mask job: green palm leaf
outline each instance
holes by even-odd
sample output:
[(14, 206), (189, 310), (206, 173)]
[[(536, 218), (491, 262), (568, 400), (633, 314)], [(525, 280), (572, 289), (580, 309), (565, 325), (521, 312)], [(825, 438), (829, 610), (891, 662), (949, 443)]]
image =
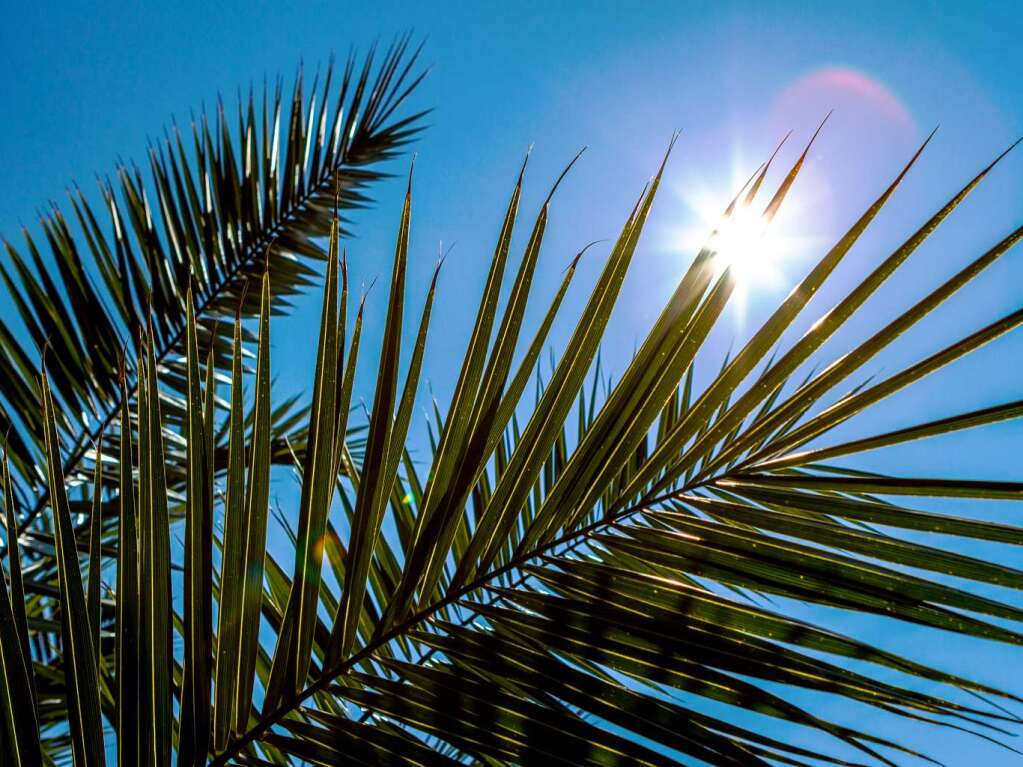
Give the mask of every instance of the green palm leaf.
[[(93, 511), (94, 529), (116, 526), (118, 572), (114, 620), (96, 595), (92, 548), (88, 601), (72, 557), (76, 542), (57, 449), (57, 406), (45, 391), (49, 481), (57, 510), (58, 589), (35, 577), (45, 569), (12, 570), (10, 596), (0, 600), (0, 655), (4, 690), (37, 688), (38, 726), (7, 704), (2, 725), (24, 747), (54, 756), (94, 754), (101, 713), (117, 727), (119, 763), (244, 764), (396, 764), (735, 765), (896, 764), (934, 761), (876, 728), (870, 715), (849, 724), (820, 703), (837, 697), (856, 709), (929, 727), (947, 727), (1002, 745), (1023, 726), (1015, 693), (837, 629), (842, 615), (888, 631), (900, 626), (1018, 647), (1023, 644), (1023, 570), (964, 550), (951, 536), (1007, 547), (1023, 545), (1023, 528), (992, 517), (950, 514), (932, 499), (1023, 501), (1023, 484), (1009, 479), (867, 473), (832, 461), (1019, 417), (1020, 403), (1010, 402), (823, 446), (815, 440), (884, 399), (1020, 325), (1018, 310), (888, 377), (832, 399), (830, 391), (1015, 245), (1014, 233), (853, 350), (805, 374), (805, 366), (994, 168), (988, 165), (792, 344), (777, 346), (922, 156), (922, 146), (742, 348), (702, 385), (693, 370), (711, 353), (707, 340), (727, 308), (735, 283), (712, 234), (616, 383), (605, 379), (598, 350), (665, 172), (664, 162), (629, 213), (562, 355), (540, 371), (540, 353), (564, 307), (581, 252), (570, 263), (535, 330), (523, 322), (551, 213), (550, 196), (540, 206), (514, 276), (506, 280), (524, 177), (520, 171), (502, 218), (486, 284), (450, 404), (433, 403), (427, 457), (414, 461), (410, 431), (436, 295), (445, 292), (435, 272), (415, 334), (407, 338), (404, 317), (413, 212), (411, 183), (402, 206), (372, 406), (363, 425), (348, 426), (364, 314), (361, 303), (348, 342), (347, 273), (340, 252), (341, 220), (329, 214), (326, 277), (307, 431), (285, 454), (300, 483), (297, 506), (270, 511), (270, 482), (279, 475), (269, 350), (276, 281), (274, 257), (261, 275), (252, 408), (244, 403), (245, 295), (225, 349), (186, 300), (183, 371), (158, 363), (159, 310), (142, 341), (134, 402), (120, 382), (118, 455), (103, 458), (119, 475), (117, 503), (104, 503), (102, 476), (80, 508)], [(805, 148), (770, 195), (765, 194), (774, 155), (755, 172), (724, 213), (726, 219), (768, 197), (761, 216), (769, 222), (797, 183), (808, 154)], [(173, 442), (185, 459), (185, 538), (172, 540), (166, 495)], [(33, 623), (59, 602), (63, 637), (48, 650), (25, 645), (15, 592)], [(231, 393), (224, 424), (215, 423), (215, 368), (230, 365)], [(160, 396), (165, 374), (185, 376), (177, 414)], [(118, 638), (115, 658), (92, 655), (96, 630)], [(173, 606), (178, 556), (182, 563), (181, 616)], [(48, 289), (25, 289), (25, 305), (46, 303)], [(813, 747), (781, 733), (816, 732)], [(47, 544), (42, 532), (20, 536), (35, 547)], [(132, 466), (138, 433), (137, 510)], [(198, 348), (210, 346), (204, 382)], [(401, 349), (412, 349), (400, 386)], [(535, 374), (536, 401), (522, 396)], [(223, 512), (223, 536), (210, 520)], [(49, 333), (71, 332), (55, 319)]]
[[(52, 351), (50, 377), (55, 401), (61, 404), (56, 428), (71, 446), (63, 467), (66, 477), (78, 476), (101, 429), (117, 418), (120, 395), (117, 372), (125, 346), (134, 351), (125, 362), (130, 383), (135, 378), (140, 336), (148, 331), (155, 359), (163, 372), (168, 428), (181, 426), (186, 419), (185, 321), (187, 292), (193, 287), (200, 343), (215, 350), (218, 364), (230, 359), (230, 328), (215, 319), (232, 314), (248, 282), (270, 264), (275, 311), (287, 310), (290, 298), (316, 281), (316, 264), (327, 256), (316, 240), (327, 233), (325, 214), (335, 200), (345, 210), (367, 204), (367, 187), (385, 175), (375, 167), (394, 155), (418, 133), (422, 113), (401, 116), (398, 112), (423, 75), (414, 72), (419, 50), (410, 50), (407, 36), (379, 57), (373, 50), (360, 65), (350, 56), (338, 78), (332, 65), (309, 86), (300, 72), (288, 96), (280, 80), (239, 103), (236, 133), (222, 104), (212, 116), (201, 114), (186, 135), (177, 126), (149, 151), (149, 183), (138, 166), (123, 166), (100, 184), (101, 205), (93, 205), (77, 187), (70, 195), (71, 221), (56, 206), (41, 219), (45, 248), (26, 229), (24, 251), (5, 241), (8, 264), (0, 264), (0, 273), (16, 311), (0, 322), (0, 347), (9, 361), (0, 374), (0, 427), (6, 433), (12, 467), (20, 477), (15, 501), (24, 533), (47, 504), (40, 400), (34, 384), (40, 374), (25, 341), (40, 352), (47, 343)], [(187, 459), (183, 454), (168, 473), (185, 485)], [(259, 301), (253, 295), (241, 305), (244, 317), (259, 314)]]
[(64, 672), (74, 759), (77, 764), (99, 767), (105, 763), (100, 718), (98, 670), (77, 550), (63, 478), (60, 474), (61, 458), (48, 380), (44, 370), (42, 378), (41, 393), (51, 492), (55, 519), (57, 555), (60, 580), (61, 631), (64, 649)]
[(25, 607), (25, 595), (19, 566), (20, 560), (17, 544), (18, 536), (13, 505), (9, 467), (5, 454), (2, 467), (3, 471), (2, 483), (5, 505), (6, 533), (14, 548), (10, 573), (10, 588), (4, 578), (0, 576), (0, 708), (3, 737), (1, 750), (5, 763), (17, 766), (39, 764), (42, 758), (36, 707), (36, 694)]

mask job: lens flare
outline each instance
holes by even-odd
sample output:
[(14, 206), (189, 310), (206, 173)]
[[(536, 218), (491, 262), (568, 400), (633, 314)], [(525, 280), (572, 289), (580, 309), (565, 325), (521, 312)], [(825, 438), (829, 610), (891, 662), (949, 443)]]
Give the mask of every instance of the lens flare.
[(777, 98), (776, 110), (786, 121), (798, 117), (815, 115), (823, 109), (836, 109), (842, 116), (842, 123), (857, 122), (857, 128), (878, 127), (878, 123), (885, 123), (891, 128), (911, 134), (915, 129), (914, 121), (908, 109), (889, 87), (865, 73), (848, 67), (825, 67), (804, 75), (787, 86)]
[[(773, 292), (782, 288), (790, 281), (784, 268), (804, 258), (821, 238), (810, 232), (811, 220), (806, 214), (812, 200), (801, 193), (800, 184), (796, 184), (785, 199), (775, 217), (770, 220), (763, 215), (773, 190), (767, 192), (768, 183), (755, 199), (748, 201), (744, 184), (749, 176), (747, 168), (744, 178), (736, 171), (727, 185), (709, 185), (692, 179), (678, 188), (678, 193), (688, 213), (685, 224), (667, 232), (671, 251), (691, 257), (705, 248), (711, 252), (717, 275), (727, 271), (734, 282), (732, 305), (737, 324), (745, 324), (747, 302), (752, 294)], [(724, 213), (738, 190), (743, 190), (729, 216)]]
[(719, 273), (728, 268), (738, 283), (743, 284), (755, 280), (762, 280), (773, 276), (775, 256), (771, 234), (767, 220), (751, 206), (739, 205), (730, 216), (721, 220), (706, 244), (714, 253), (715, 264)]

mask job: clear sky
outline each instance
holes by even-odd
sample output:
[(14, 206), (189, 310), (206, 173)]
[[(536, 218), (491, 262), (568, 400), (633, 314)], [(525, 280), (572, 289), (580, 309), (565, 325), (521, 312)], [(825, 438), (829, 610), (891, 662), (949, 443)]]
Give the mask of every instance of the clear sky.
[[(745, 302), (713, 336), (708, 371), (734, 339), (738, 343), (879, 192), (936, 124), (939, 133), (890, 206), (813, 303), (806, 322), (823, 312), (977, 171), (1023, 131), (1023, 51), (1019, 45), (1020, 11), (1015, 3), (494, 3), (408, 4), (178, 2), (173, 8), (99, 1), (5, 5), (0, 26), (0, 232), (11, 238), (73, 179), (88, 188), (94, 175), (110, 172), (118, 158), (143, 158), (147, 137), (159, 135), (172, 114), (185, 122), (191, 112), (268, 75), (291, 75), (301, 60), (312, 70), (329, 56), (410, 30), (428, 39), (424, 60), (434, 66), (415, 103), (435, 108), (417, 151), (409, 301), (418, 309), (441, 242), (455, 244), (442, 277), (425, 375), (445, 402), (515, 172), (527, 147), (534, 145), (523, 212), (531, 216), (562, 165), (584, 144), (589, 150), (558, 196), (537, 279), (545, 299), (574, 252), (592, 239), (613, 237), (676, 128), (683, 132), (606, 342), (605, 356), (619, 371), (693, 255), (690, 233), (701, 230), (706, 199), (723, 200), (791, 128), (795, 132), (784, 158), (789, 162), (829, 108), (835, 109), (780, 225), (799, 240), (771, 276), (748, 283)], [(868, 334), (1021, 222), (1023, 154), (1012, 157), (863, 310), (861, 318), (827, 345), (832, 354)], [(1019, 397), (1019, 339), (1001, 340), (848, 426), (847, 435), (887, 428)], [(867, 371), (888, 373), (1018, 307), (1023, 297), (1021, 253), (1004, 260)], [(892, 455), (908, 474), (1019, 478), (1019, 427), (1008, 424), (865, 460), (861, 466), (892, 468)], [(356, 284), (388, 275), (402, 181), (377, 188), (382, 205), (357, 217), (357, 240), (348, 244)], [(932, 661), (1023, 691), (1023, 683), (1006, 678), (1019, 653), (965, 642), (937, 642), (921, 650), (916, 633), (871, 638), (897, 649), (914, 649)], [(291, 391), (305, 383), (315, 337), (315, 313), (305, 301), (294, 318), (275, 324), (276, 338), (309, 336), (309, 345), (274, 343), (280, 386)], [(934, 731), (909, 737), (948, 764), (1016, 765), (1017, 756), (962, 736)], [(586, 258), (573, 295), (578, 306), (607, 248)], [(371, 341), (382, 322), (385, 290), (375, 289), (367, 332)], [(531, 306), (536, 320), (544, 299)]]

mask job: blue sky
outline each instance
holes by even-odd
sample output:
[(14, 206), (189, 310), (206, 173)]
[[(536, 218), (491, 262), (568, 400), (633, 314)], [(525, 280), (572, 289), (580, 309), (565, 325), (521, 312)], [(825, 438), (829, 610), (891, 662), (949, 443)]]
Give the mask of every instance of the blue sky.
[[(801, 237), (772, 280), (750, 282), (745, 303), (713, 336), (705, 369), (714, 368), (731, 342), (739, 342), (879, 192), (935, 125), (939, 134), (888, 208), (813, 303), (800, 329), (819, 316), (989, 160), (1023, 132), (1023, 54), (1018, 43), (1019, 11), (1013, 4), (859, 3), (854, 11), (825, 3), (621, 3), (391, 4), (375, 8), (348, 3), (176, 3), (174, 9), (138, 4), (65, 2), (5, 8), (0, 33), (0, 143), (4, 172), (0, 185), (0, 232), (11, 238), (73, 179), (86, 187), (120, 158), (143, 158), (147, 137), (158, 136), (172, 114), (179, 118), (266, 75), (291, 75), (301, 60), (312, 70), (331, 55), (409, 30), (428, 39), (424, 59), (434, 66), (415, 103), (435, 108), (417, 151), (409, 302), (420, 307), (439, 243), (456, 243), (443, 272), (425, 373), (442, 402), (446, 401), (507, 196), (526, 148), (534, 144), (522, 213), (532, 216), (558, 171), (584, 144), (588, 150), (558, 195), (538, 277), (541, 296), (549, 295), (573, 253), (590, 240), (613, 237), (677, 128), (683, 133), (607, 338), (604, 355), (619, 371), (693, 255), (686, 233), (706, 225), (693, 207), (694, 199), (724, 199), (790, 129), (795, 133), (782, 157), (789, 163), (826, 112), (835, 108), (783, 220), (785, 231)], [(857, 321), (833, 339), (819, 359), (825, 361), (865, 336), (1020, 223), (1023, 155), (1010, 157), (960, 211), (863, 309)], [(1010, 337), (993, 344), (844, 428), (844, 434), (864, 434), (948, 413), (1019, 397), (1019, 340)], [(1019, 306), (1023, 271), (1018, 254), (1010, 256), (869, 367), (868, 373), (889, 373)], [(1008, 424), (862, 460), (869, 468), (898, 466), (909, 474), (1018, 478), (1019, 427)], [(381, 205), (360, 215), (349, 251), (356, 284), (387, 276), (403, 181), (395, 180), (376, 189)], [(1005, 685), (1007, 664), (1019, 660), (1004, 649), (951, 641), (923, 649), (927, 659)], [(309, 345), (275, 343), (280, 386), (293, 391), (304, 384), (315, 336), (313, 303), (303, 301), (294, 317), (277, 323), (275, 333), (309, 337)], [(970, 757), (988, 765), (1016, 763), (1007, 753), (950, 733), (910, 735), (950, 765)], [(578, 307), (606, 252), (598, 249), (584, 261), (573, 296)], [(379, 330), (386, 292), (377, 286), (367, 327), (370, 342)], [(897, 649), (920, 649), (917, 633), (873, 637)], [(571, 331), (570, 313), (554, 342)]]

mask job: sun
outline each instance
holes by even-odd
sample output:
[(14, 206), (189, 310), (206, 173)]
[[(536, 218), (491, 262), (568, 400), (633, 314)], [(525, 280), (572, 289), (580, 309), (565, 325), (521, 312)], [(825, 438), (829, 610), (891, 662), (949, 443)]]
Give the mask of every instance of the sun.
[(773, 282), (776, 278), (778, 253), (772, 230), (766, 217), (750, 205), (738, 204), (729, 217), (722, 217), (714, 228), (706, 244), (713, 253), (714, 263), (719, 273), (728, 268), (738, 284), (746, 285), (753, 283)]
[(732, 301), (736, 321), (741, 324), (745, 321), (746, 306), (753, 292), (771, 293), (784, 288), (790, 281), (785, 269), (805, 257), (819, 239), (808, 232), (808, 199), (793, 187), (774, 217), (766, 214), (769, 201), (762, 191), (751, 199), (748, 193), (750, 182), (747, 170), (745, 178), (734, 172), (728, 184), (710, 184), (692, 179), (677, 190), (687, 212), (684, 223), (668, 232), (668, 246), (671, 251), (691, 257), (705, 248), (711, 252), (716, 273), (720, 275), (727, 271), (735, 286)]

